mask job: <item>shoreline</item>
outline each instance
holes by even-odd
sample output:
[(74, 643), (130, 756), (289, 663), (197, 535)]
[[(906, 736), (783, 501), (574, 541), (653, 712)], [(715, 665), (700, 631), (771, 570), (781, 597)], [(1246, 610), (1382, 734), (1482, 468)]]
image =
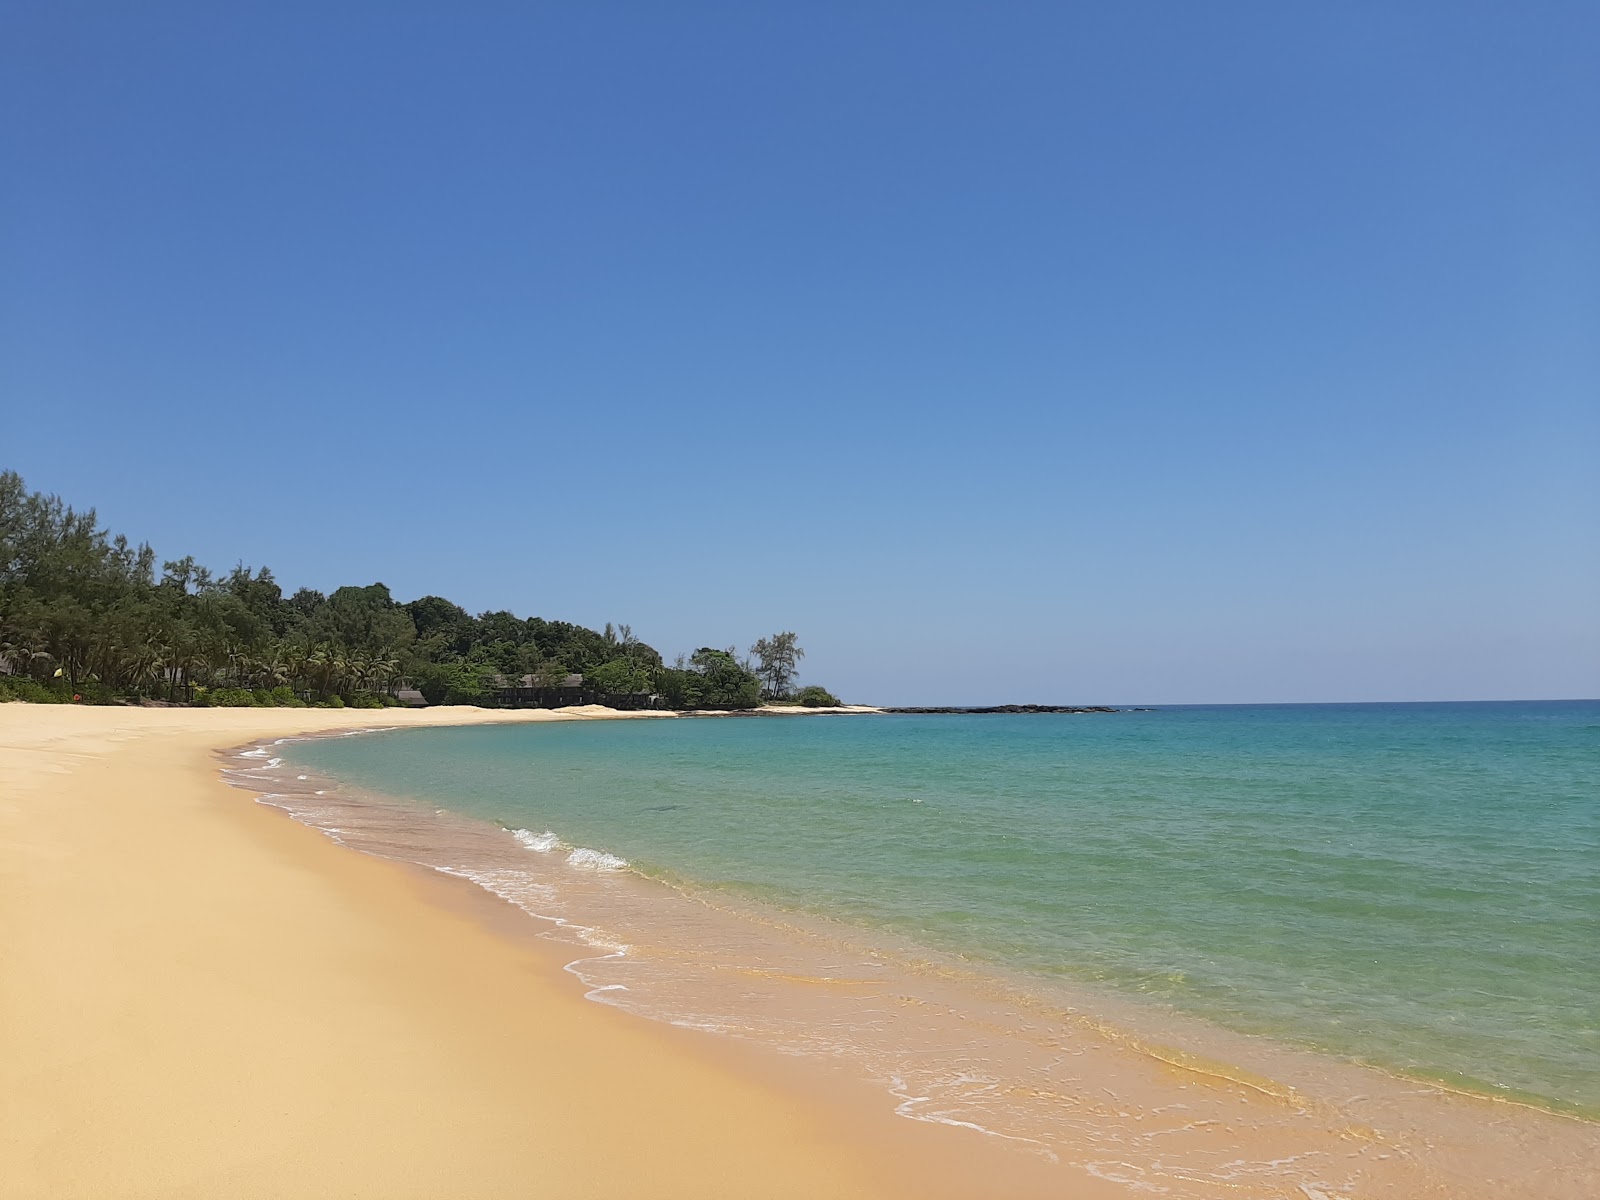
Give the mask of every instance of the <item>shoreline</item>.
[(214, 754), (250, 740), (361, 728), (604, 718), (611, 714), (512, 714), (483, 710), (179, 710), (0, 705), (0, 960), (0, 1196), (725, 1196), (958, 1196), (983, 1194), (986, 1175), (1017, 1196), (1046, 1195), (1050, 1180), (1023, 1156), (991, 1154), (877, 1111), (870, 1091), (815, 1064), (781, 1063), (585, 1001), (550, 948), (514, 927), (531, 923), (473, 884), (346, 850), (232, 789), (218, 775)]
[[(698, 1027), (781, 1051), (783, 1023), (836, 1032), (869, 1015), (838, 1004), (825, 1008), (798, 995), (818, 987), (857, 987), (919, 1007), (960, 1010), (979, 1024), (1010, 1021), (1022, 1010), (1047, 1045), (1070, 1044), (1100, 1060), (1088, 1076), (1073, 1081), (997, 1076), (1013, 1092), (1068, 1083), (1076, 1096), (1120, 1095), (1126, 1103), (1100, 1113), (1102, 1130), (1054, 1142), (1060, 1128), (1009, 1125), (962, 1107), (968, 1098), (920, 1085), (914, 1099), (896, 1073), (846, 1045), (825, 1052), (855, 1063), (903, 1117), (977, 1130), (1064, 1159), (1066, 1168), (1092, 1166), (1108, 1141), (1149, 1146), (1155, 1133), (1167, 1157), (1194, 1156), (1196, 1183), (1211, 1148), (1185, 1142), (1185, 1125), (1154, 1130), (1143, 1124), (1169, 1106), (1189, 1110), (1199, 1125), (1229, 1122), (1241, 1177), (1248, 1159), (1270, 1176), (1272, 1163), (1310, 1155), (1358, 1158), (1337, 1148), (1351, 1138), (1372, 1148), (1362, 1181), (1385, 1190), (1347, 1192), (1314, 1174), (1303, 1182), (1323, 1195), (1503, 1195), (1533, 1167), (1515, 1145), (1522, 1134), (1546, 1138), (1554, 1155), (1581, 1164), (1600, 1127), (1582, 1117), (1223, 1029), (1197, 1018), (1149, 1009), (1126, 997), (1070, 985), (1041, 995), (1038, 980), (943, 959), (924, 946), (890, 944), (880, 932), (837, 926), (816, 936), (824, 918), (698, 893), (692, 884), (621, 869), (608, 890), (593, 890), (560, 865), (564, 853), (609, 858), (617, 848), (597, 841), (588, 849), (495, 822), (454, 814), (439, 826), (432, 796), (390, 797), (322, 779), (301, 786), (335, 790), (297, 809), (294, 783), (281, 776), (246, 785), (311, 827), (354, 820), (354, 828), (324, 830), (371, 854), (429, 852), (415, 861), (467, 878), (547, 926), (542, 936), (589, 950), (566, 965), (591, 998), (673, 1025), (687, 1014)], [(827, 964), (865, 958), (892, 969), (885, 979), (836, 978)], [(1287, 1179), (1227, 1182), (1227, 1194), (1276, 1195)], [(741, 1006), (781, 1009), (783, 1020), (764, 1031), (741, 1017)], [(663, 951), (699, 978), (662, 978), (650, 967)], [(970, 1037), (970, 1030), (906, 1025), (906, 1038)], [(610, 951), (642, 942), (643, 961), (622, 970)], [(795, 980), (788, 996), (769, 986), (747, 999), (750, 978)], [(1507, 1119), (1527, 1127), (1497, 1131), (1480, 1147), (1475, 1134)], [(583, 893), (562, 908), (550, 887)], [(1124, 1169), (1123, 1181), (1168, 1186), (1173, 1176), (1143, 1181)], [(707, 923), (707, 904), (733, 920)], [(1428, 1181), (1442, 1171), (1450, 1183), (1437, 1193)], [(822, 1054), (804, 1040), (786, 1053)], [(1580, 1195), (1557, 1186), (1527, 1195)], [(636, 892), (635, 903), (618, 906), (621, 892)], [(986, 1049), (1004, 1057), (1007, 1047), (990, 1040)], [(1411, 1147), (1435, 1144), (1439, 1152), (1414, 1154)], [(713, 966), (704, 952), (719, 946)], [(1454, 1157), (1474, 1166), (1454, 1170)], [(765, 927), (753, 945), (753, 924)]]
[[(880, 1090), (836, 1063), (778, 1055), (761, 1046), (672, 1027), (605, 1004), (588, 1004), (564, 949), (541, 939), (524, 913), (476, 883), (405, 863), (352, 853), (265, 803), (242, 805), (218, 772), (217, 754), (259, 741), (367, 730), (665, 715), (537, 710), (234, 710), (84, 709), (10, 705), (0, 708), (0, 888), (7, 910), (20, 912), (15, 899), (36, 900), (29, 917), (56, 915), (48, 897), (28, 895), (28, 857), (14, 853), (30, 828), (57, 816), (86, 820), (122, 787), (132, 787), (141, 809), (117, 812), (117, 828), (102, 828), (95, 865), (128, 875), (128, 839), (182, 840), (180, 858), (201, 877), (177, 912), (181, 945), (227, 960), (223, 972), (261, 969), (217, 948), (251, 933), (246, 926), (215, 927), (215, 914), (200, 913), (198, 902), (220, 887), (231, 899), (246, 879), (265, 889), (247, 909), (259, 933), (270, 927), (281, 940), (275, 957), (303, 958), (302, 936), (323, 947), (325, 910), (300, 910), (302, 921), (283, 928), (261, 918), (271, 898), (294, 898), (308, 882), (314, 892), (339, 894), (337, 938), (346, 954), (370, 959), (369, 943), (385, 947), (391, 957), (421, 956), (411, 967), (388, 960), (378, 977), (425, 991), (431, 1006), (420, 1012), (369, 993), (372, 978), (336, 958), (297, 963), (299, 985), (320, 995), (366, 984), (360, 1015), (392, 1025), (399, 1014), (407, 1035), (339, 1047), (320, 1035), (277, 1086), (277, 1095), (324, 1107), (337, 1095), (353, 1137), (371, 1144), (323, 1146), (322, 1166), (344, 1164), (354, 1194), (441, 1194), (414, 1183), (453, 1155), (436, 1137), (416, 1132), (402, 1144), (373, 1123), (392, 1106), (361, 1077), (326, 1079), (372, 1058), (420, 1058), (437, 1073), (474, 1080), (473, 1088), (429, 1092), (425, 1104), (434, 1122), (459, 1129), (465, 1112), (502, 1130), (500, 1139), (470, 1166), (479, 1181), (450, 1184), (463, 1195), (525, 1194), (514, 1183), (517, 1171), (550, 1172), (549, 1146), (542, 1146), (537, 1164), (504, 1133), (513, 1114), (541, 1124), (565, 1118), (572, 1170), (550, 1194), (733, 1195), (1042, 1195), (1125, 1196), (1132, 1179), (1063, 1170), (976, 1133), (894, 1116)], [(60, 941), (40, 942), (48, 931), (28, 930), (19, 957), (14, 929), (5, 934), (8, 961), (17, 962), (0, 1007), (0, 1063), (22, 1063), (17, 1079), (5, 1081), (7, 1133), (0, 1133), (0, 1162), (35, 1163), (41, 1174), (0, 1172), (0, 1195), (200, 1195), (214, 1193), (222, 1177), (230, 1194), (279, 1194), (297, 1187), (249, 1141), (212, 1140), (186, 1183), (155, 1157), (178, 1153), (177, 1136), (150, 1129), (151, 1113), (124, 1111), (123, 1117), (145, 1128), (147, 1136), (108, 1154), (105, 1138), (120, 1132), (79, 1118), (58, 1087), (76, 1079), (80, 1104), (108, 1086), (79, 1042), (83, 1021), (56, 1021), (42, 1000), (13, 994), (13, 988), (58, 959)], [(1259, 1091), (1262, 1106), (1282, 1105), (1283, 1097), (1231, 1060), (1207, 1062), (1144, 1044), (1137, 1053), (1161, 1061), (1161, 1072), (1179, 1078), (1221, 1073), (1207, 1088), (1224, 1097)], [(1467, 1162), (1454, 1179), (1381, 1183), (1357, 1191), (1331, 1190), (1324, 1195), (1581, 1195), (1550, 1174), (1513, 1194), (1491, 1183), (1481, 1190), (1457, 1186), (1473, 1165)], [(573, 1116), (573, 1100), (594, 1093), (593, 1062), (618, 1063), (619, 1087), (659, 1085), (657, 1105), (621, 1105), (604, 1089), (606, 1111)], [(546, 1020), (582, 1040), (581, 1061), (551, 1075), (548, 1046), (507, 1054)], [(249, 1041), (252, 1053), (196, 1064), (202, 1081), (210, 1068), (248, 1063), (265, 1070), (261, 1056), (277, 1046), (259, 1042), (256, 1024), (268, 1020), (247, 988), (236, 1036)], [(126, 1003), (166, 998), (180, 1011), (194, 1000), (149, 970), (131, 982), (113, 977), (111, 990)], [(416, 1030), (478, 1022), (482, 1035), (437, 1062), (436, 1047), (412, 1045)], [(141, 967), (195, 965), (172, 961), (171, 930), (156, 926), (135, 944)], [(620, 1125), (624, 1137), (652, 1146), (631, 1185), (609, 1161)], [(287, 1038), (344, 1025), (347, 1014), (310, 1011), (277, 1028)], [(718, 1137), (661, 1133), (680, 1119), (686, 1103), (717, 1123)], [(115, 1027), (116, 1005), (100, 1014), (103, 1051), (130, 1056), (128, 1029)], [(79, 931), (97, 919), (129, 919), (109, 906), (115, 890), (67, 915)], [(236, 1115), (254, 1109), (254, 1101), (212, 1078), (208, 1102)], [(1441, 1106), (1490, 1124), (1496, 1102), (1466, 1094)], [(218, 876), (211, 857), (231, 859), (247, 849), (257, 869), (238, 880)], [(64, 780), (93, 786), (66, 790), (68, 813), (29, 802)], [(77, 1122), (73, 1150), (39, 1133), (41, 1106), (63, 1130)], [(484, 986), (511, 990), (523, 1004), (484, 1007)], [(1285, 1193), (1260, 1181), (1227, 1189), (1226, 1195), (1276, 1196)], [(1255, 1138), (1232, 1129), (1218, 1149), (1236, 1157)], [(140, 1064), (153, 1077), (171, 1068), (173, 1055), (154, 1054)], [(181, 813), (173, 814), (152, 787), (182, 792)], [(83, 1154), (94, 1148), (103, 1175), (91, 1187)], [(450, 930), (446, 938), (413, 938), (413, 924), (437, 930), (441, 923)], [(149, 1090), (123, 1075), (115, 1082), (144, 1103)], [(607, 1159), (602, 1183), (583, 1174), (595, 1156)], [(1306, 1113), (1325, 1125), (1339, 1113), (1310, 1105)], [(1120, 1119), (1103, 1105), (1095, 1119), (1114, 1131)], [(85, 1007), (81, 997), (61, 993), (56, 1007)], [(8, 721), (20, 708), (58, 715)], [(1532, 1112), (1595, 1129), (1591, 1123), (1534, 1108)], [(68, 855), (87, 851), (69, 840), (52, 851)], [(1169, 1194), (1207, 1196), (1224, 1193), (1198, 1187)], [(1440, 1089), (1402, 1078), (1398, 1090)], [(75, 876), (54, 879), (56, 904), (67, 903), (59, 888)], [(434, 978), (454, 966), (455, 987)], [(486, 1112), (481, 1091), (486, 1084), (496, 1100)], [(31, 726), (32, 736), (13, 737), (13, 726)], [(271, 993), (273, 981), (255, 977), (256, 984)], [(263, 1175), (238, 1174), (247, 1165)], [(129, 1178), (149, 1181), (119, 1188)]]

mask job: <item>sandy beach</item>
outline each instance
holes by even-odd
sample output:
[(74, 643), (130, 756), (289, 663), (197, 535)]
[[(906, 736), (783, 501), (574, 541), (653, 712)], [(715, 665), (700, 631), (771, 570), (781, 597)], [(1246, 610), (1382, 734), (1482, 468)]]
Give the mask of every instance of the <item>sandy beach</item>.
[(755, 1061), (743, 1050), (586, 1002), (552, 948), (518, 936), (509, 910), (472, 886), (345, 850), (220, 782), (215, 752), (253, 739), (335, 728), (563, 719), (546, 712), (138, 709), (0, 704), (0, 1194), (7, 1197), (218, 1196), (845, 1196), (1043, 1194), (1052, 1178), (1034, 1161), (891, 1116), (869, 1089), (812, 1067)]
[[(1094, 1117), (1060, 1166), (1001, 1137), (897, 1117), (883, 1090), (840, 1062), (686, 1030), (586, 999), (563, 946), (539, 938), (525, 913), (466, 880), (347, 848), (224, 782), (218, 752), (262, 739), (343, 729), (624, 718), (607, 711), (161, 709), (0, 704), (0, 1197), (427, 1196), (1126, 1197), (1127, 1173), (1087, 1147), (1122, 1138), (1129, 1154), (1171, 1159), (1163, 1188), (1171, 1196), (1294, 1196), (1271, 1179), (1275, 1161), (1346, 1162), (1351, 1186), (1317, 1195), (1409, 1197), (1591, 1196), (1594, 1126), (1263, 1045), (1238, 1044), (1227, 1069), (1081, 1022), (1055, 1030), (1039, 1044), (1071, 1049), (1071, 1103)], [(1185, 1174), (1179, 1163), (1261, 1163), (1266, 1176), (1224, 1184)], [(921, 998), (982, 1022), (971, 993), (921, 981)]]

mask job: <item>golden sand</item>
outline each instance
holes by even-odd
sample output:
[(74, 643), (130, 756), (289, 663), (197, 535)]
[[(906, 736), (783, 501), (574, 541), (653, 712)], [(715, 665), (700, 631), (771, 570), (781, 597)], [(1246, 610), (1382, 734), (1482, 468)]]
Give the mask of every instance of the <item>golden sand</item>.
[(253, 739), (325, 729), (613, 716), (605, 710), (543, 712), (134, 709), (0, 704), (0, 1197), (504, 1196), (791, 1197), (996, 1194), (1043, 1190), (1048, 1181), (1026, 1160), (992, 1163), (943, 1131), (894, 1119), (860, 1087), (794, 1066), (755, 1063), (746, 1052), (587, 1002), (550, 948), (498, 928), (469, 885), (345, 850), (221, 783), (214, 752)]
[[(132, 709), (0, 704), (0, 1197), (930, 1197), (1117, 1197), (1159, 1160), (1164, 1195), (1189, 1198), (1379, 1196), (1407, 1200), (1590, 1197), (1600, 1173), (1597, 1127), (1295, 1053), (1243, 1045), (1216, 1064), (1081, 1019), (1050, 1026), (1038, 1052), (1064, 1057), (1071, 1094), (1057, 1099), (1092, 1124), (1058, 1166), (980, 1132), (898, 1119), (884, 1092), (838, 1063), (671, 1027), (585, 1000), (561, 947), (537, 937), (527, 916), (466, 881), (344, 848), (222, 782), (217, 751), (261, 739), (335, 729), (625, 717), (600, 708), (547, 712)], [(1309, 1191), (1258, 1167), (1302, 1159), (1351, 1185)], [(970, 991), (926, 985), (934, 1007), (981, 1019)], [(1097, 1146), (1120, 1141), (1139, 1162), (1108, 1161)]]

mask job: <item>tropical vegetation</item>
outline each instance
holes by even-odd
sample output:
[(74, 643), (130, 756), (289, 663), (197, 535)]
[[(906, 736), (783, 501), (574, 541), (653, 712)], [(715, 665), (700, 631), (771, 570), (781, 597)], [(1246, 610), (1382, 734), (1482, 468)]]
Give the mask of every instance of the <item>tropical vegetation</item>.
[(762, 693), (765, 698), (779, 701), (789, 699), (799, 662), (806, 652), (798, 646), (797, 633), (785, 631), (757, 641), (749, 650), (756, 660), (755, 672), (762, 681)]
[(805, 707), (836, 707), (840, 705), (840, 700), (825, 688), (815, 685), (811, 685), (800, 689), (795, 697), (795, 702), (799, 705)]
[(74, 510), (57, 497), (28, 491), (17, 472), (0, 472), (0, 699), (102, 702), (138, 700), (210, 705), (393, 705), (400, 690), (414, 687), (429, 703), (552, 703), (571, 691), (570, 676), (581, 675), (584, 695), (679, 709), (748, 709), (789, 690), (800, 651), (791, 632), (757, 642), (758, 667), (728, 651), (703, 647), (669, 665), (625, 623), (594, 630), (575, 624), (497, 611), (474, 614), (437, 595), (400, 603), (383, 583), (340, 587), (327, 594), (304, 587), (286, 596), (269, 569), (240, 565), (216, 574), (187, 557), (159, 562), (152, 547), (100, 529), (94, 509)]

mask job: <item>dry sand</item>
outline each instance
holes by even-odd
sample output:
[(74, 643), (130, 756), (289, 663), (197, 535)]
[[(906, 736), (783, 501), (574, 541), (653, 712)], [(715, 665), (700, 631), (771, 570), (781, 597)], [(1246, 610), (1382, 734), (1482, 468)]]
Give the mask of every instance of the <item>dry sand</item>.
[[(506, 1196), (799, 1197), (1014, 1195), (1053, 1189), (1035, 1161), (989, 1148), (982, 1138), (894, 1119), (871, 1090), (586, 1002), (550, 946), (517, 936), (508, 917), (469, 885), (345, 850), (220, 782), (215, 751), (259, 738), (325, 729), (561, 719), (542, 712), (128, 709), (0, 704), (0, 1197)], [(604, 710), (568, 710), (567, 717), (617, 716)]]

